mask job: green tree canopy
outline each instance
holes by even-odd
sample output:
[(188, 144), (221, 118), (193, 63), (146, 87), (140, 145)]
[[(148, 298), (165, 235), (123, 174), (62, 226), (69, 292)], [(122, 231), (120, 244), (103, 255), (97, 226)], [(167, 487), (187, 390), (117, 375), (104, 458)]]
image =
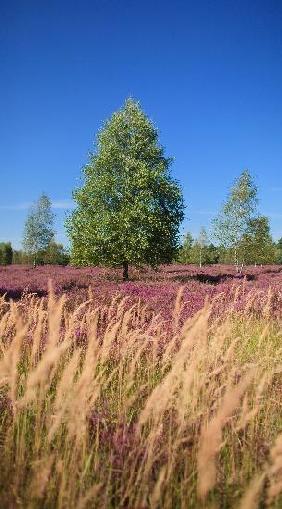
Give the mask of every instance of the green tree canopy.
[(275, 247), (270, 232), (269, 219), (264, 216), (259, 216), (255, 218), (252, 218), (249, 222), (245, 233), (242, 239), (242, 249), (245, 263), (250, 264), (266, 264), (275, 262)]
[(190, 232), (187, 232), (184, 237), (183, 240), (182, 244), (179, 251), (178, 261), (182, 263), (187, 264), (191, 263), (191, 258), (193, 243), (193, 238)]
[(197, 264), (201, 267), (203, 266), (202, 265), (206, 263), (206, 259), (208, 242), (208, 235), (206, 229), (203, 227), (201, 227), (198, 237), (195, 240), (192, 249), (192, 254), (191, 258), (193, 263)]
[(39, 251), (38, 255), (41, 262), (45, 264), (67, 265), (69, 262), (69, 256), (67, 251), (63, 245), (54, 241), (51, 241), (46, 249), (42, 251)]
[(275, 248), (276, 246), (276, 262), (280, 264), (282, 264), (282, 238), (280, 238), (277, 242)]
[(128, 264), (138, 265), (145, 263), (155, 266), (172, 260), (178, 246), (179, 225), (183, 218), (183, 199), (181, 190), (177, 182), (171, 177), (170, 170), (171, 159), (165, 157), (163, 148), (158, 144), (158, 132), (151, 122), (141, 109), (139, 104), (130, 98), (125, 103), (122, 109), (115, 113), (105, 124), (102, 130), (98, 133), (96, 150), (83, 170), (84, 182), (81, 188), (74, 191), (73, 195), (77, 206), (68, 219), (66, 225), (71, 243), (72, 262), (79, 265), (101, 264), (115, 266), (122, 265), (124, 269), (124, 278), (128, 278)]
[(210, 244), (205, 248), (204, 255), (205, 255), (204, 259), (204, 263), (209, 264), (215, 264), (219, 263), (220, 255), (220, 249), (212, 243), (208, 243)]
[(40, 197), (37, 202), (33, 204), (29, 212), (25, 223), (23, 241), (23, 248), (25, 252), (36, 260), (36, 254), (41, 250), (46, 250), (51, 242), (54, 238), (54, 215), (51, 209), (51, 202), (48, 196), (43, 193)]
[(7, 265), (12, 264), (13, 256), (13, 251), (12, 246), (10, 242), (1, 242), (0, 245), (0, 265)]
[(242, 262), (242, 253), (240, 250), (240, 244), (243, 237), (248, 228), (249, 222), (254, 215), (256, 209), (257, 199), (257, 189), (251, 176), (248, 170), (245, 170), (235, 181), (223, 206), (218, 216), (214, 221), (214, 235), (220, 245), (228, 249), (232, 249), (236, 266)]

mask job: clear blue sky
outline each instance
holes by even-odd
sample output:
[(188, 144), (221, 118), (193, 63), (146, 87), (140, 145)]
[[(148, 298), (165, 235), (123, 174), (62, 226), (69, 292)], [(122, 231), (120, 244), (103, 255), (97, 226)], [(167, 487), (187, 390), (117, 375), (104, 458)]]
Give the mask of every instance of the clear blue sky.
[(75, 1), (2, 0), (0, 4), (0, 173), (0, 240), (10, 240), (19, 248), (28, 205), (44, 191), (52, 198), (57, 216), (58, 240), (65, 242), (63, 223), (65, 210), (71, 202), (71, 191), (79, 182), (81, 166), (87, 161), (88, 151), (93, 149), (93, 140), (101, 122), (120, 106), (129, 95), (139, 99), (144, 109), (159, 127), (161, 143), (166, 147), (167, 154), (176, 157), (172, 172), (182, 184), (187, 205), (184, 229), (197, 234), (201, 225), (209, 226), (210, 220), (217, 212), (233, 180), (244, 168), (248, 168), (256, 178), (259, 189), (260, 210), (270, 216), (273, 235), (277, 238), (282, 235), (282, 0), (146, 1)]

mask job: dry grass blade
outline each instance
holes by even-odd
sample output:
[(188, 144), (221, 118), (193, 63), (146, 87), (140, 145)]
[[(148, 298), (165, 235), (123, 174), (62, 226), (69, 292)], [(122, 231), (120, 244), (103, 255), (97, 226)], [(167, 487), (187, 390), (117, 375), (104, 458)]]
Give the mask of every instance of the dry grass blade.
[[(258, 305), (256, 292), (249, 294), (246, 282), (243, 296), (237, 286), (229, 295), (231, 301), (224, 303), (225, 295), (218, 296), (180, 326), (183, 318), (182, 293), (178, 295), (174, 311), (171, 306), (169, 318), (155, 313), (140, 300), (134, 303), (118, 294), (108, 305), (89, 292), (90, 299), (77, 302), (56, 297), (51, 287), (48, 299), (25, 295), (19, 302), (6, 302), (0, 299), (0, 467), (1, 471), (0, 492), (1, 507), (49, 507), (61, 509), (112, 508), (162, 508), (236, 507), (254, 509), (263, 501), (271, 507), (279, 506), (282, 492), (282, 440), (279, 434), (281, 407), (281, 335), (279, 323), (270, 318), (275, 303), (271, 296), (260, 292)], [(254, 478), (246, 489), (245, 483), (251, 471)], [(247, 301), (248, 311), (240, 305)], [(274, 443), (268, 460), (269, 446)], [(266, 303), (268, 310), (261, 314)]]
[(267, 472), (269, 480), (269, 485), (267, 491), (267, 505), (270, 506), (277, 498), (282, 492), (282, 433), (277, 438), (273, 447), (270, 452), (270, 456), (271, 464)]
[(202, 427), (197, 463), (198, 479), (197, 493), (200, 500), (204, 500), (211, 489), (215, 486), (217, 470), (216, 463), (216, 458), (220, 450), (222, 442), (222, 431), (228, 420), (239, 405), (241, 399), (254, 377), (254, 370), (245, 375), (235, 387), (230, 387), (226, 392), (219, 408), (216, 414), (207, 424)]
[(265, 473), (264, 473), (257, 475), (251, 482), (245, 493), (241, 499), (239, 509), (257, 509), (259, 505), (259, 501), (265, 480)]

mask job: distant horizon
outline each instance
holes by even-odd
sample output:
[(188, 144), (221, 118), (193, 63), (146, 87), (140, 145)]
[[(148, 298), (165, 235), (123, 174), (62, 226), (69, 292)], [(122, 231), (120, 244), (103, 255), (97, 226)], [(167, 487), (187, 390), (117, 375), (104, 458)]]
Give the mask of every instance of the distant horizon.
[(1, 178), (0, 195), (0, 241), (10, 241), (16, 249), (20, 248), (27, 208), (45, 191), (54, 203), (58, 243), (69, 244), (63, 226), (67, 210), (72, 207), (72, 190), (80, 184), (82, 167), (86, 164), (98, 129), (120, 107), (128, 96), (136, 98), (159, 130), (159, 139), (167, 155), (173, 157), (172, 174), (182, 185), (187, 208), (182, 230), (196, 236), (202, 226), (209, 229), (211, 220), (218, 212), (235, 178), (247, 167), (255, 179), (259, 192), (259, 212), (269, 217), (274, 240), (282, 238), (282, 209), (281, 204), (282, 182), (282, 4), (276, 0), (227, 3), (221, 0), (214, 4), (177, 1), (172, 4), (167, 2), (120, 3), (82, 0), (78, 8), (73, 2), (39, 4), (33, 0), (24, 5), (18, 0), (11, 4), (2, 2), (0, 9), (2, 22), (0, 30), (1, 42), (1, 108), (0, 133), (2, 144), (0, 155)]

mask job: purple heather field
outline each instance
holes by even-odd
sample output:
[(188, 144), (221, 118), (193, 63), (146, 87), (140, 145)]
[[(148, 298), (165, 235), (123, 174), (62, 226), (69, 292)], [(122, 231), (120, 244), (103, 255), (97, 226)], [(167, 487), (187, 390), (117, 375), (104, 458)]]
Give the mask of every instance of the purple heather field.
[(127, 297), (128, 305), (140, 301), (146, 304), (149, 312), (160, 313), (163, 318), (168, 320), (172, 318), (177, 294), (181, 288), (183, 293), (181, 312), (182, 320), (192, 315), (204, 305), (205, 300), (218, 296), (216, 300), (217, 311), (219, 314), (222, 307), (234, 306), (239, 309), (246, 306), (252, 306), (253, 310), (259, 312), (269, 302), (272, 315), (279, 316), (282, 312), (282, 266), (246, 267), (241, 275), (237, 275), (233, 266), (217, 265), (200, 268), (196, 266), (175, 264), (161, 267), (157, 271), (146, 269), (130, 269), (130, 281), (124, 283), (121, 279), (121, 270), (92, 267), (85, 268), (53, 266), (42, 266), (34, 268), (29, 266), (14, 265), (0, 268), (0, 294), (13, 299), (20, 299), (25, 293), (34, 293), (40, 297), (48, 294), (48, 281), (51, 280), (56, 294), (67, 293), (69, 305), (80, 303), (89, 297), (89, 287), (91, 287), (91, 294), (96, 304), (101, 305), (109, 303), (113, 297), (118, 296)]

